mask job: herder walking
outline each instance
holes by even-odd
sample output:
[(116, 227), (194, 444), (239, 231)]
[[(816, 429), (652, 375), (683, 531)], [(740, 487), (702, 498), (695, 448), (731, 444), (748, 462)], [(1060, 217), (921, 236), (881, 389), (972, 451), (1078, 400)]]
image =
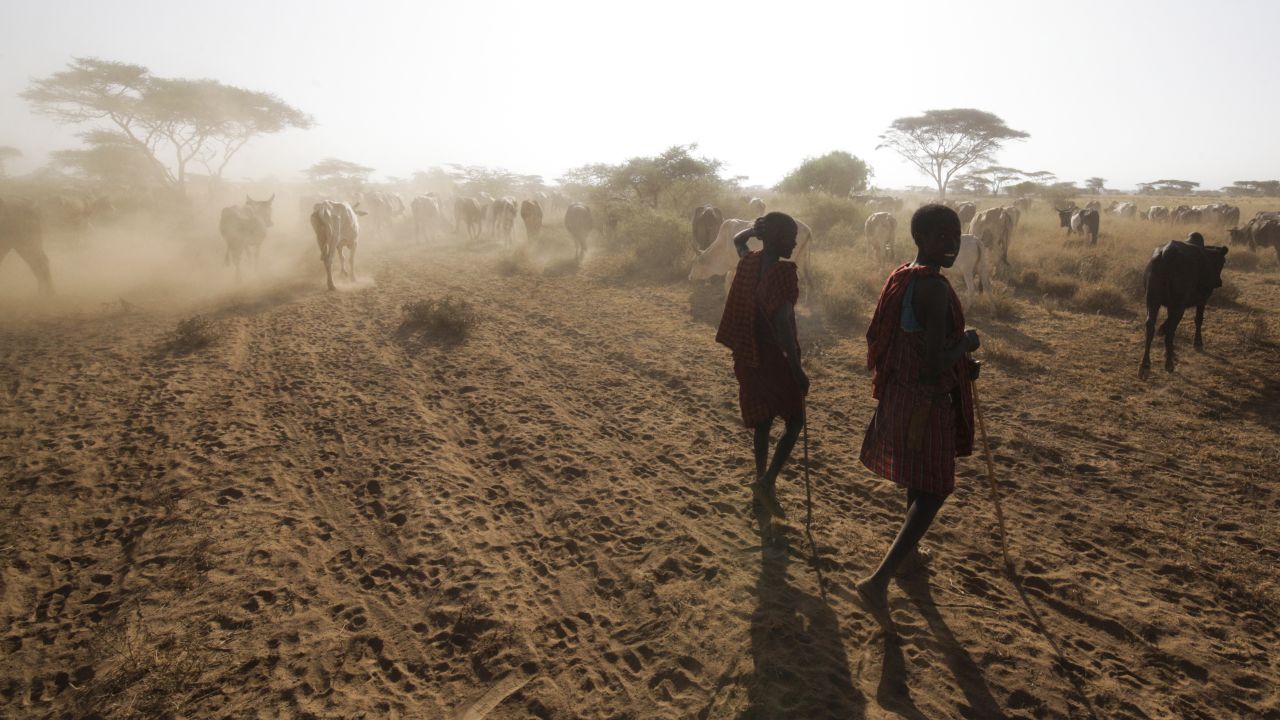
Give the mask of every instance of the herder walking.
[(978, 365), (966, 356), (980, 346), (976, 331), (966, 330), (961, 302), (940, 269), (952, 267), (960, 247), (961, 223), (954, 209), (934, 204), (921, 207), (912, 217), (911, 232), (918, 249), (915, 261), (897, 268), (885, 282), (868, 331), (868, 368), (873, 371), (873, 397), (880, 402), (863, 439), (861, 462), (873, 472), (902, 486), (906, 490), (907, 512), (903, 526), (875, 572), (857, 583), (857, 590), (873, 611), (885, 610), (889, 580), (907, 564), (917, 565), (928, 559), (918, 551), (918, 544), (954, 486), (955, 458), (972, 454), (974, 437), (974, 405), (970, 380), (976, 378)]
[[(798, 297), (797, 265), (787, 261), (796, 247), (797, 223), (787, 213), (771, 212), (755, 220), (754, 226), (735, 235), (734, 242), (740, 259), (715, 339), (732, 350), (744, 426), (753, 429), (756, 480), (752, 487), (755, 501), (773, 516), (785, 516), (776, 496), (776, 481), (799, 436), (805, 421), (805, 400), (810, 382), (802, 369), (794, 310)], [(775, 418), (782, 417), (786, 426), (769, 463), (770, 431)], [(749, 238), (760, 237), (763, 251), (747, 251)]]

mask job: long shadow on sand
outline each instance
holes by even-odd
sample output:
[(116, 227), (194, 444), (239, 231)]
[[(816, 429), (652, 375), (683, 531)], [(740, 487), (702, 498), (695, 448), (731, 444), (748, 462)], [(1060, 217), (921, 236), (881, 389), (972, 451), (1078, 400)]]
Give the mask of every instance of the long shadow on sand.
[(790, 560), (788, 539), (773, 531), (770, 516), (757, 512), (762, 539), (760, 575), (757, 584), (757, 608), (752, 618), (751, 643), (754, 673), (748, 683), (748, 706), (740, 719), (823, 718), (857, 719), (865, 716), (865, 699), (853, 683), (837, 616), (825, 600), (791, 586), (788, 579)]
[[(961, 712), (965, 717), (1002, 718), (1006, 716), (987, 685), (982, 671), (967, 650), (957, 639), (938, 610), (932, 595), (927, 574), (916, 574), (902, 579), (901, 585), (920, 612), (941, 652), (946, 665), (964, 694), (968, 707)], [(894, 638), (890, 637), (886, 642), (886, 672), (882, 675), (881, 688), (885, 687), (885, 679), (891, 677), (889, 670), (891, 652), (897, 652), (898, 673), (893, 676), (900, 678), (903, 670), (901, 652)], [(904, 699), (906, 689), (905, 684), (902, 690)]]

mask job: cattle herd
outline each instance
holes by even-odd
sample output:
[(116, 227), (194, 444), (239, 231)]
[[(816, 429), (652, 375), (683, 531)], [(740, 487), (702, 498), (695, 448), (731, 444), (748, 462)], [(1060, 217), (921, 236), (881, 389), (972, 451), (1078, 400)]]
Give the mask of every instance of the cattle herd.
[[(486, 237), (510, 248), (517, 219), (522, 223), (529, 243), (538, 244), (551, 214), (560, 214), (566, 231), (573, 241), (575, 262), (586, 256), (588, 237), (599, 226), (591, 208), (556, 191), (536, 192), (525, 198), (493, 197), (483, 192), (450, 199), (432, 191), (416, 196), (407, 205), (396, 192), (355, 193), (345, 200), (306, 195), (299, 207), (314, 233), (325, 270), (327, 287), (334, 290), (333, 265), (336, 258), (340, 280), (355, 281), (355, 257), (363, 222), (372, 239), (388, 239), (402, 222), (410, 227), (416, 243), (436, 243), (446, 229), (472, 243)], [(1173, 368), (1173, 335), (1185, 310), (1196, 307), (1196, 347), (1202, 344), (1201, 327), (1208, 295), (1220, 285), (1227, 247), (1206, 246), (1195, 232), (1185, 241), (1174, 241), (1156, 249), (1145, 270), (1147, 316), (1146, 345), (1139, 375), (1147, 377), (1158, 308), (1167, 307), (1167, 319), (1160, 329), (1166, 345), (1166, 369)], [(1240, 208), (1224, 203), (1169, 206), (1153, 205), (1141, 212), (1135, 202), (1115, 201), (1104, 208), (1098, 199), (1085, 204), (1054, 208), (1066, 236), (1096, 246), (1104, 218), (1225, 229), (1232, 244), (1248, 245), (1250, 250), (1272, 248), (1280, 258), (1280, 212), (1260, 212), (1242, 225)], [(86, 229), (112, 220), (118, 209), (108, 198), (52, 196), (36, 201), (11, 198), (0, 199), (0, 261), (13, 249), (35, 275), (40, 293), (53, 293), (53, 278), (42, 240), (47, 231)], [(1020, 197), (1009, 204), (980, 210), (975, 202), (949, 202), (966, 229), (955, 266), (971, 295), (991, 288), (991, 274), (1007, 270), (1015, 231), (1035, 200)], [(701, 205), (693, 210), (691, 224), (694, 258), (688, 279), (695, 281), (724, 276), (727, 289), (737, 263), (732, 237), (752, 221), (727, 217), (717, 206)], [(254, 263), (273, 223), (273, 195), (262, 201), (246, 196), (244, 204), (223, 208), (218, 226), (225, 245), (225, 259), (239, 281), (243, 262)], [(853, 195), (867, 213), (863, 231), (868, 258), (882, 265), (897, 257), (898, 217), (905, 207), (902, 199), (887, 196)], [(812, 287), (810, 260), (813, 232), (801, 222), (794, 256), (806, 294)], [(750, 218), (765, 214), (766, 202), (758, 197), (745, 200)]]

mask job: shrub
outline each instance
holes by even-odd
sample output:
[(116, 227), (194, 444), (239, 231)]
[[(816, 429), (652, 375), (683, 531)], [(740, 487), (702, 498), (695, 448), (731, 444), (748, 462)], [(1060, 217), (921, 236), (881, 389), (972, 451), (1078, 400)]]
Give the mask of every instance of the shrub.
[(1066, 277), (1058, 276), (1047, 276), (1040, 279), (1038, 289), (1043, 295), (1060, 299), (1069, 299), (1074, 298), (1078, 291), (1080, 285), (1074, 280)]
[(849, 253), (841, 253), (833, 264), (814, 268), (814, 284), (813, 301), (822, 311), (824, 318), (834, 325), (846, 327), (862, 327), (869, 321), (884, 280), (875, 268), (851, 264)]
[(620, 254), (605, 262), (593, 262), (593, 269), (602, 277), (617, 280), (628, 278), (667, 282), (683, 279), (687, 274), (693, 255), (688, 225), (682, 219), (671, 213), (638, 206), (633, 206), (619, 215), (614, 246)]
[(464, 299), (447, 296), (442, 298), (436, 298), (407, 302), (402, 307), (404, 318), (401, 327), (402, 332), (426, 334), (430, 338), (437, 341), (453, 343), (462, 341), (474, 326), (477, 320), (477, 315), (469, 302)]
[(858, 241), (863, 232), (863, 228), (847, 221), (841, 221), (827, 231), (823, 240), (824, 247), (833, 248), (856, 248), (860, 245)]
[(1265, 320), (1260, 314), (1249, 314), (1239, 326), (1239, 339), (1242, 345), (1250, 349), (1259, 349), (1271, 346), (1269, 329)]
[(984, 318), (1002, 322), (1012, 322), (1017, 320), (1022, 316), (1015, 301), (1006, 292), (993, 292), (989, 291), (971, 298), (966, 308), (966, 315), (976, 318)]
[(1238, 305), (1241, 292), (1239, 287), (1234, 283), (1229, 280), (1224, 279), (1222, 287), (1215, 289), (1211, 295), (1208, 304), (1220, 307), (1226, 307)]
[(212, 320), (200, 315), (194, 315), (178, 322), (166, 345), (167, 349), (171, 352), (179, 354), (186, 354), (206, 347), (213, 343), (218, 334), (216, 325)]
[(1227, 255), (1226, 266), (1231, 269), (1246, 272), (1256, 270), (1261, 262), (1261, 259), (1255, 252), (1247, 250), (1235, 250)]
[(1121, 293), (1131, 300), (1143, 300), (1145, 296), (1145, 269), (1138, 267), (1129, 267), (1121, 270), (1115, 280), (1115, 284)]
[(851, 199), (819, 194), (815, 194), (807, 197), (802, 217), (812, 230), (816, 239), (827, 240), (833, 229), (843, 224), (860, 231), (864, 225), (867, 214), (863, 208)]
[(1080, 290), (1076, 295), (1074, 306), (1079, 310), (1090, 313), (1117, 316), (1126, 316), (1131, 314), (1131, 310), (1127, 305), (1126, 298), (1121, 292), (1111, 287), (1095, 285)]

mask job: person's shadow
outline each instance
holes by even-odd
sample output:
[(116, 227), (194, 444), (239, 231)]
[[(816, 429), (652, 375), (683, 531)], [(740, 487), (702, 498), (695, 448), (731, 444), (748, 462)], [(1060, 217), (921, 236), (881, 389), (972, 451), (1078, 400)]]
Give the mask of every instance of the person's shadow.
[(748, 684), (748, 706), (739, 717), (743, 719), (822, 718), (856, 719), (865, 717), (865, 698), (854, 685), (836, 614), (823, 598), (809, 594), (791, 586), (788, 581), (790, 541), (774, 529), (769, 514), (756, 510), (761, 534), (761, 568), (757, 586), (757, 607), (752, 617), (751, 644), (754, 672)]
[[(987, 685), (981, 669), (974, 661), (968, 651), (957, 639), (944, 620), (933, 599), (927, 574), (918, 573), (901, 579), (900, 584), (920, 612), (943, 655), (943, 660), (961, 688), (970, 709), (966, 716), (982, 718), (1002, 718), (1006, 717)], [(885, 628), (885, 648), (883, 666), (876, 698), (880, 705), (911, 720), (926, 720), (924, 716), (911, 699), (906, 682), (906, 667), (901, 646), (901, 639), (891, 625)]]

